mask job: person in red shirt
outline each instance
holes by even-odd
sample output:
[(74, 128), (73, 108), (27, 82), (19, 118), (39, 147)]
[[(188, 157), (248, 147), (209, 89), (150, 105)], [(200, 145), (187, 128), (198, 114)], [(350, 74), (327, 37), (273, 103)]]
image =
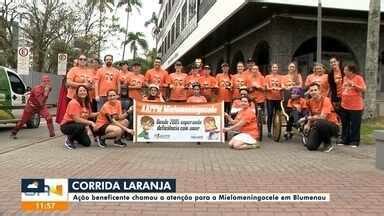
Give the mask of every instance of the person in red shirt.
[(297, 87), (293, 87), (290, 91), (290, 97), (287, 104), (287, 112), (289, 116), (289, 119), (288, 119), (286, 131), (284, 135), (285, 138), (288, 139), (292, 138), (292, 127), (296, 127), (297, 128), (299, 127), (298, 123), (299, 119), (305, 116), (306, 112), (306, 101), (302, 96), (302, 88)]
[(201, 94), (201, 88), (199, 83), (195, 83), (191, 85), (193, 86), (192, 87), (194, 95), (189, 97), (187, 100), (187, 103), (207, 103), (207, 99), (203, 96)]
[(50, 79), (48, 75), (43, 75), (41, 78), (41, 83), (38, 85), (32, 88), (31, 92), (24, 110), (20, 121), (17, 122), (16, 127), (12, 131), (10, 136), (16, 140), (18, 131), (32, 118), (33, 114), (37, 113), (41, 116), (46, 119), (50, 138), (55, 136), (53, 121), (48, 109), (46, 106), (46, 102), (50, 93), (52, 89)]
[(183, 73), (183, 66), (181, 62), (178, 60), (175, 64), (175, 73), (170, 74), (169, 77), (170, 96), (170, 100), (173, 102), (185, 102), (187, 99), (187, 94), (184, 83), (187, 76), (187, 74)]
[(239, 150), (250, 149), (254, 148), (258, 148), (261, 146), (256, 142), (259, 138), (257, 119), (253, 108), (250, 107), (251, 100), (247, 97), (240, 97), (241, 105), (241, 109), (234, 120), (229, 114), (225, 113), (225, 117), (228, 119), (230, 126), (223, 129), (224, 132), (235, 131), (240, 131), (240, 133), (233, 137), (229, 142), (229, 147)]
[(148, 89), (149, 89), (149, 95), (143, 98), (143, 101), (146, 102), (160, 102), (164, 103), (165, 101), (162, 96), (160, 90), (160, 89), (157, 85), (151, 84)]
[(203, 71), (202, 75), (199, 80), (199, 82), (201, 86), (202, 91), (201, 94), (206, 98), (208, 102), (211, 102), (215, 101), (215, 96), (214, 91), (215, 93), (218, 87), (217, 80), (212, 76), (211, 75), (211, 69), (209, 65), (205, 65)]
[(224, 100), (224, 109), (226, 113), (229, 113), (231, 108), (232, 96), (232, 87), (231, 76), (229, 70), (229, 64), (225, 62), (221, 64), (222, 71), (223, 72), (216, 75), (216, 79), (218, 84), (218, 92), (216, 100), (219, 102)]
[(280, 110), (280, 103), (282, 99), (282, 95), (281, 92), (283, 89), (283, 78), (279, 73), (279, 66), (276, 64), (272, 64), (271, 67), (271, 73), (265, 77), (266, 88), (267, 110), (267, 119), (268, 137), (272, 137), (271, 130), (273, 117), (274, 113), (278, 110)]
[(113, 66), (113, 56), (111, 55), (106, 55), (104, 58), (105, 63), (105, 67), (98, 69), (97, 74), (97, 81), (95, 84), (95, 98), (97, 102), (98, 100), (98, 109), (100, 110), (101, 107), (105, 102), (108, 98), (107, 97), (107, 91), (114, 89), (117, 93), (120, 88), (119, 75), (119, 71), (115, 68)]
[(356, 66), (351, 64), (344, 67), (344, 73), (345, 75), (342, 83), (341, 94), (342, 133), (341, 140), (341, 144), (350, 145), (353, 147), (358, 147), (360, 143), (360, 129), (361, 125), (362, 115), (364, 108), (363, 94), (366, 90), (366, 85), (362, 76), (358, 72)]
[(127, 121), (128, 112), (122, 114), (122, 109), (120, 101), (118, 99), (118, 95), (116, 90), (111, 89), (107, 91), (107, 95), (108, 99), (101, 108), (97, 117), (96, 124), (95, 132), (98, 134), (97, 141), (99, 147), (104, 148), (106, 147), (106, 139), (114, 139), (114, 145), (120, 147), (124, 147), (128, 144), (122, 141), (122, 137), (126, 136), (128, 134), (133, 134), (133, 130), (128, 128), (128, 119)]
[(159, 86), (161, 93), (161, 94), (167, 98), (166, 91), (166, 90), (168, 87), (168, 83), (169, 79), (168, 76), (168, 72), (162, 69), (161, 66), (161, 58), (157, 57), (154, 62), (154, 66), (153, 68), (146, 71), (145, 76), (144, 82), (147, 87), (152, 84)]
[(307, 102), (308, 111), (310, 116), (306, 117), (308, 121), (304, 127), (304, 131), (309, 131), (307, 138), (306, 146), (308, 150), (317, 150), (322, 143), (324, 143), (324, 152), (329, 152), (333, 150), (334, 146), (331, 142), (331, 138), (337, 136), (339, 128), (339, 122), (338, 117), (334, 110), (330, 99), (321, 95), (320, 89), (320, 85), (316, 83), (312, 83), (309, 87), (309, 93), (311, 97)]
[(316, 63), (313, 69), (313, 73), (307, 76), (305, 83), (305, 87), (308, 88), (312, 83), (316, 83), (319, 84), (320, 88), (321, 95), (325, 97), (328, 97), (329, 92), (328, 75), (326, 72), (325, 66), (319, 63)]
[(91, 142), (89, 137), (88, 132), (96, 128), (96, 124), (92, 121), (88, 120), (97, 116), (97, 113), (92, 113), (91, 109), (90, 98), (86, 86), (78, 86), (76, 90), (74, 98), (69, 102), (62, 122), (61, 123), (60, 129), (65, 136), (65, 142), (64, 144), (66, 148), (71, 149), (76, 148), (74, 141), (76, 141), (80, 144), (84, 146), (90, 146)]

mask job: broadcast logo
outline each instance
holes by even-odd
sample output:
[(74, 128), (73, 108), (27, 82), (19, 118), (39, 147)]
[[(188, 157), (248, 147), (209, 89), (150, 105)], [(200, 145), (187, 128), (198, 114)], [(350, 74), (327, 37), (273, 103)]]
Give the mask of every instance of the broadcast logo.
[(68, 208), (68, 179), (21, 179), (21, 192), (22, 210), (62, 210)]

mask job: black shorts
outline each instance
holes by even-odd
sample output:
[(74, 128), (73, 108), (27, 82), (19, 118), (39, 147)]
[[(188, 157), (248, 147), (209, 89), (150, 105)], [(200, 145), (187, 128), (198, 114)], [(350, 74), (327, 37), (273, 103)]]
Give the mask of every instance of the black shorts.
[(107, 134), (106, 133), (106, 131), (107, 127), (111, 124), (106, 123), (108, 124), (105, 124), (99, 128), (96, 132), (97, 135), (100, 136)]

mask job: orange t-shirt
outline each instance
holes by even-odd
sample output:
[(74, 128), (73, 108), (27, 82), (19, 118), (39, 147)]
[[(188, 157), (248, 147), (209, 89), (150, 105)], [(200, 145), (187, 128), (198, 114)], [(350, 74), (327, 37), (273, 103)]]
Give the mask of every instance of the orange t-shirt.
[[(264, 89), (265, 89), (265, 78), (260, 74), (256, 75), (253, 75), (249, 76), (249, 78), (247, 82), (247, 87), (250, 88), (251, 88), (255, 86), (261, 87)], [(256, 89), (250, 93), (250, 97), (257, 103), (263, 103), (265, 100), (265, 90), (259, 89)]]
[[(362, 76), (358, 75), (353, 75), (352, 77), (344, 76), (344, 78), (342, 88), (341, 101), (341, 105), (344, 109), (351, 110), (363, 110), (364, 108), (363, 93), (361, 89), (365, 89), (366, 85)], [(348, 83), (353, 83), (354, 87), (350, 87), (349, 88)]]
[(207, 99), (203, 96), (191, 96), (187, 99), (187, 103), (207, 103)]
[[(231, 113), (236, 113), (238, 109), (239, 111), (241, 108), (241, 100), (239, 99), (235, 99), (232, 103), (231, 109)], [(252, 101), (250, 104), (251, 111), (252, 110), (254, 112), (256, 112), (255, 105)], [(236, 112), (233, 112), (234, 111)]]
[(100, 68), (97, 72), (98, 84), (98, 94), (95, 95), (102, 96), (107, 96), (107, 91), (112, 89), (116, 91), (117, 91), (117, 89), (119, 78), (119, 72), (116, 68), (112, 67), (108, 68), (109, 67), (102, 67), (104, 68)]
[(303, 110), (304, 109), (307, 107), (306, 103), (307, 103), (305, 99), (301, 97), (295, 99), (291, 98), (289, 99), (287, 105), (288, 108), (292, 108), (299, 109)]
[(193, 95), (192, 84), (195, 83), (199, 83), (200, 75), (196, 74), (197, 75), (190, 74), (192, 75), (188, 75), (185, 80), (185, 83), (184, 83), (187, 88), (188, 88), (187, 93), (187, 97), (189, 97)]
[[(72, 67), (67, 74), (66, 79), (77, 83), (85, 83), (87, 80), (87, 75), (88, 73), (87, 68), (76, 67)], [(68, 85), (67, 97), (71, 99), (75, 96), (76, 90), (76, 88), (69, 86)]]
[(137, 101), (141, 101), (142, 99), (142, 93), (141, 95), (142, 88), (144, 84), (144, 75), (137, 73), (139, 74), (133, 74), (133, 75), (129, 77), (128, 81), (129, 93), (129, 97)]
[(88, 107), (82, 107), (79, 102), (75, 99), (73, 99), (68, 103), (67, 107), (66, 112), (61, 123), (61, 125), (65, 124), (69, 122), (74, 122), (74, 118), (77, 117), (83, 118), (84, 119), (88, 119), (90, 114), (90, 108)]
[(133, 76), (134, 73), (129, 71), (119, 71), (119, 80), (121, 84), (126, 85), (128, 84), (128, 81), (131, 76)]
[(334, 71), (334, 80), (336, 84), (337, 96), (340, 97), (341, 97), (342, 91), (343, 77), (341, 71), (339, 67), (335, 67), (337, 68)]
[(113, 104), (109, 101), (106, 102), (101, 108), (97, 117), (96, 124), (96, 129), (98, 129), (104, 125), (110, 123), (107, 116), (108, 115), (117, 120), (119, 119), (117, 119), (122, 113), (122, 109), (120, 101), (116, 100), (115, 99), (115, 103)]
[(242, 121), (240, 120), (247, 122), (238, 130), (242, 133), (244, 133), (248, 134), (255, 139), (258, 139), (259, 137), (257, 122), (257, 120), (254, 110), (253, 112), (251, 107), (244, 109), (240, 110), (238, 114), (236, 116), (235, 121)]
[(232, 83), (229, 74), (228, 74), (221, 73), (216, 75), (216, 79), (218, 84), (218, 90), (217, 101), (231, 102), (232, 100)]
[(172, 87), (170, 94), (170, 100), (177, 101), (185, 101), (187, 98), (187, 92), (185, 88), (184, 82), (187, 76), (187, 74), (183, 73), (173, 73), (169, 75), (169, 82)]
[(302, 88), (303, 84), (301, 73), (300, 75), (298, 72), (297, 76), (292, 75), (288, 74), (284, 75), (283, 78), (283, 84), (285, 88), (298, 87)]
[(96, 83), (98, 78), (97, 77), (97, 71), (94, 69), (90, 68), (87, 70), (86, 79), (87, 81), (92, 84), (90, 89), (89, 90), (89, 95), (90, 99), (94, 99), (95, 97), (95, 83)]
[(232, 76), (232, 80), (233, 88), (232, 94), (233, 98), (237, 98), (241, 95), (240, 94), (239, 88), (243, 86), (247, 87), (247, 81), (248, 77), (244, 72), (241, 74), (236, 74)]
[(308, 108), (311, 113), (311, 115), (324, 115), (326, 120), (328, 120), (328, 121), (336, 124), (339, 125), (339, 121), (337, 115), (334, 111), (331, 101), (328, 97), (325, 97), (321, 96), (320, 99), (316, 99), (312, 98), (308, 100), (307, 99), (307, 104), (306, 104)]
[(201, 94), (211, 101), (213, 94), (212, 88), (217, 88), (218, 86), (216, 79), (212, 76), (208, 75), (209, 76), (201, 76), (199, 80), (199, 82), (201, 86)]
[(320, 76), (313, 73), (309, 75), (308, 76), (306, 79), (305, 85), (307, 88), (310, 84), (315, 83), (319, 84), (320, 86), (320, 92), (322, 96), (327, 97), (329, 93), (329, 87), (328, 78), (328, 74), (324, 74), (320, 75)]
[[(274, 75), (275, 74), (270, 74), (265, 77), (265, 81), (267, 88), (277, 88), (282, 88), (284, 77), (278, 74)], [(266, 92), (266, 99), (269, 100), (280, 100), (282, 99), (281, 90), (269, 90), (267, 89)]]
[(164, 70), (161, 69), (157, 70), (153, 68), (152, 68), (145, 73), (145, 78), (144, 80), (146, 84), (154, 84), (160, 87), (166, 87), (168, 84), (168, 72)]

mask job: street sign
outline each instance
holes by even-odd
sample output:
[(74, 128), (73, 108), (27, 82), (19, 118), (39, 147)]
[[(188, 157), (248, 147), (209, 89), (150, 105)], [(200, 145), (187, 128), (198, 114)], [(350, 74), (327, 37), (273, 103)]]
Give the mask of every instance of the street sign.
[(28, 47), (19, 47), (18, 50), (17, 66), (17, 70), (18, 74), (28, 75), (29, 73), (30, 59), (29, 61), (30, 55), (30, 48)]
[(58, 75), (66, 75), (67, 65), (67, 54), (63, 53), (59, 53), (58, 56)]

